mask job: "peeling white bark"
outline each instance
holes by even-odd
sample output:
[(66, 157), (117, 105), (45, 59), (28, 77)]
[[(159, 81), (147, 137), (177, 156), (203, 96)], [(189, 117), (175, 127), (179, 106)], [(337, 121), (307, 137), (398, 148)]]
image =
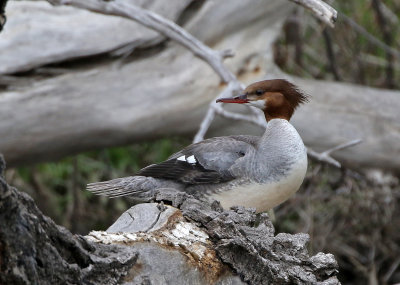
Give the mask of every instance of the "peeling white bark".
[(191, 223), (181, 221), (175, 224), (174, 224), (172, 229), (165, 229), (155, 233), (150, 232), (148, 233), (141, 232), (135, 233), (122, 232), (116, 233), (109, 233), (105, 231), (91, 231), (86, 237), (86, 239), (92, 242), (96, 242), (106, 244), (114, 244), (118, 243), (127, 244), (131, 244), (137, 242), (154, 242), (166, 246), (172, 246), (177, 249), (184, 248), (201, 259), (206, 256), (207, 246), (210, 246), (209, 238), (207, 234)]

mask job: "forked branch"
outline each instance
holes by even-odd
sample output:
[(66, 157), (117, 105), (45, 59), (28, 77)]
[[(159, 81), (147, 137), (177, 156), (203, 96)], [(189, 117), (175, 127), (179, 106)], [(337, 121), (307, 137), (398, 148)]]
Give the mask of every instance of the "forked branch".
[[(215, 99), (223, 97), (231, 97), (243, 90), (244, 86), (228, 68), (223, 64), (223, 60), (227, 57), (232, 57), (234, 53), (230, 50), (216, 51), (207, 46), (175, 23), (153, 12), (149, 11), (127, 2), (117, 1), (113, 1), (109, 2), (96, 0), (47, 0), (54, 5), (68, 5), (107, 15), (115, 15), (131, 19), (139, 23), (160, 33), (165, 36), (174, 40), (185, 47), (198, 57), (210, 65), (219, 76), (223, 82), (227, 83), (227, 86)], [(197, 133), (194, 138), (194, 142), (198, 142), (204, 139), (205, 135), (214, 119), (216, 115), (218, 115), (235, 120), (239, 120), (249, 122), (259, 126), (265, 129), (266, 125), (264, 115), (257, 108), (250, 107), (252, 114), (248, 115), (226, 111), (221, 104), (218, 104), (213, 99)], [(325, 22), (332, 26), (336, 16), (336, 11), (324, 2), (317, 0), (300, 1), (290, 0), (310, 9)], [(333, 152), (354, 145), (362, 140), (356, 140), (333, 148), (321, 153), (318, 153), (308, 148), (308, 153), (311, 157), (331, 164), (340, 167), (340, 163), (329, 155)]]
[(88, 10), (94, 12), (102, 14), (119, 16), (133, 20), (143, 25), (160, 33), (168, 38), (172, 39), (185, 47), (189, 50), (196, 56), (207, 62), (215, 71), (220, 77), (223, 82), (227, 83), (236, 77), (227, 69), (223, 66), (222, 61), (225, 58), (234, 56), (233, 51), (230, 50), (216, 51), (210, 48), (189, 33), (178, 25), (154, 12), (144, 9), (126, 1), (115, 1), (85, 0), (49, 0), (47, 1), (54, 5), (67, 5)]
[(336, 160), (331, 157), (331, 154), (336, 151), (344, 149), (358, 144), (362, 142), (362, 140), (360, 139), (356, 139), (339, 145), (320, 153), (316, 152), (313, 150), (309, 148), (307, 148), (307, 152), (309, 156), (319, 161), (321, 161), (326, 162), (335, 166), (339, 168), (341, 167), (341, 164)]

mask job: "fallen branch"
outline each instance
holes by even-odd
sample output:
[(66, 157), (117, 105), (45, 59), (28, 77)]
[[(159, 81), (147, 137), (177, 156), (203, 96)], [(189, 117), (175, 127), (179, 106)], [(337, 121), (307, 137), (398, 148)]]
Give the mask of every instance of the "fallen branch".
[(253, 123), (260, 126), (265, 128), (266, 124), (264, 117), (261, 113), (257, 113), (257, 109), (249, 107), (254, 112), (254, 116), (236, 113), (231, 112), (227, 111), (218, 103), (216, 103), (216, 99), (226, 97), (231, 97), (243, 90), (244, 86), (235, 78), (230, 81), (228, 85), (215, 99), (211, 101), (207, 112), (193, 140), (194, 143), (204, 140), (205, 135), (214, 119), (216, 114), (220, 115), (220, 116), (236, 120), (240, 120)]
[(337, 18), (337, 11), (329, 5), (324, 2), (320, 0), (289, 0), (308, 9), (312, 11), (316, 17), (331, 27), (334, 27), (334, 24)]
[(326, 162), (335, 166), (339, 168), (341, 167), (341, 164), (336, 160), (331, 157), (331, 154), (336, 151), (344, 149), (358, 144), (362, 142), (362, 140), (360, 139), (356, 139), (349, 142), (338, 145), (325, 151), (320, 153), (316, 152), (309, 148), (307, 150), (308, 155), (313, 158), (319, 161)]
[(234, 79), (234, 75), (222, 65), (222, 61), (224, 58), (231, 57), (235, 54), (230, 50), (216, 51), (210, 48), (175, 23), (163, 17), (158, 14), (142, 8), (128, 2), (114, 1), (109, 2), (94, 0), (49, 0), (47, 1), (54, 5), (67, 5), (88, 10), (94, 12), (107, 15), (114, 15), (119, 16), (133, 20), (145, 26), (158, 32), (182, 45), (192, 52), (196, 56), (207, 62), (216, 72), (220, 77), (223, 82), (227, 83)]
[[(76, 0), (47, 0), (54, 5), (69, 5), (103, 14), (121, 16), (138, 22), (160, 33), (169, 38), (174, 40), (188, 49), (196, 56), (208, 63), (220, 77), (223, 82), (228, 83), (228, 87), (218, 96), (215, 99), (222, 97), (230, 97), (244, 88), (243, 84), (239, 82), (234, 74), (223, 64), (223, 60), (234, 55), (232, 50), (216, 51), (207, 46), (187, 32), (187, 31), (171, 21), (153, 12), (146, 10), (134, 5), (121, 2), (107, 2), (92, 0), (88, 1)], [(207, 113), (201, 124), (200, 128), (194, 138), (194, 143), (203, 140), (205, 135), (211, 124), (216, 114), (226, 117), (234, 118), (252, 122), (261, 122), (264, 118), (262, 114), (251, 108), (256, 117), (254, 118), (249, 116), (229, 113), (216, 105), (215, 100), (213, 100)]]
[[(241, 91), (244, 86), (228, 68), (223, 64), (223, 60), (234, 55), (231, 50), (215, 51), (190, 34), (184, 29), (173, 22), (153, 12), (141, 8), (130, 3), (116, 1), (108, 2), (93, 0), (47, 0), (54, 5), (68, 5), (89, 10), (95, 12), (108, 15), (115, 15), (131, 19), (140, 23), (174, 40), (192, 52), (193, 54), (209, 64), (220, 77), (222, 81), (229, 84), (224, 91), (219, 94), (215, 99), (223, 97), (231, 97)], [(212, 100), (205, 116), (193, 141), (198, 142), (204, 139), (205, 135), (214, 119), (216, 114), (230, 119), (246, 121), (265, 128), (266, 124), (264, 116), (257, 108), (249, 107), (253, 115), (248, 115), (230, 112), (225, 110), (213, 100)], [(318, 0), (290, 0), (296, 3), (311, 9), (321, 20), (333, 26), (333, 23), (336, 19), (337, 12), (327, 4)], [(340, 168), (340, 163), (329, 156), (333, 149), (318, 153), (307, 147), (307, 151), (310, 156), (317, 159), (334, 165)], [(339, 146), (334, 148), (336, 150), (351, 146), (351, 144), (346, 146)]]

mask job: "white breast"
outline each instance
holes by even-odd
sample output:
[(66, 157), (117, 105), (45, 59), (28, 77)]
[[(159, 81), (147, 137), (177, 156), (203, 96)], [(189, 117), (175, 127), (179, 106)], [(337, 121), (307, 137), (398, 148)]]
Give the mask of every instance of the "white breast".
[(302, 183), (307, 169), (307, 158), (305, 155), (304, 158), (294, 164), (292, 169), (278, 181), (266, 183), (267, 184), (252, 183), (250, 184), (238, 185), (230, 189), (212, 195), (211, 198), (220, 201), (222, 206), (227, 209), (232, 206), (243, 206), (256, 208), (257, 212), (261, 212), (266, 211), (280, 204), (285, 201), (297, 191)]

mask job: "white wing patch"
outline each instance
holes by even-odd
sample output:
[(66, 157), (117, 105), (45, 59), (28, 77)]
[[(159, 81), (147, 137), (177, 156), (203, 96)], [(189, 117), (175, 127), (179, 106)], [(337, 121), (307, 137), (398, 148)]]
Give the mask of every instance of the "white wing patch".
[(179, 161), (181, 161), (186, 162), (190, 164), (192, 164), (192, 165), (197, 163), (197, 161), (194, 155), (192, 155), (188, 157), (187, 157), (184, 155), (181, 156), (176, 159)]
[(195, 155), (193, 155), (189, 156), (186, 160), (188, 163), (192, 164), (196, 164), (196, 162), (197, 162), (195, 157), (193, 156)]
[(185, 155), (183, 155), (179, 157), (176, 159), (179, 161), (184, 161), (185, 163), (186, 160)]

